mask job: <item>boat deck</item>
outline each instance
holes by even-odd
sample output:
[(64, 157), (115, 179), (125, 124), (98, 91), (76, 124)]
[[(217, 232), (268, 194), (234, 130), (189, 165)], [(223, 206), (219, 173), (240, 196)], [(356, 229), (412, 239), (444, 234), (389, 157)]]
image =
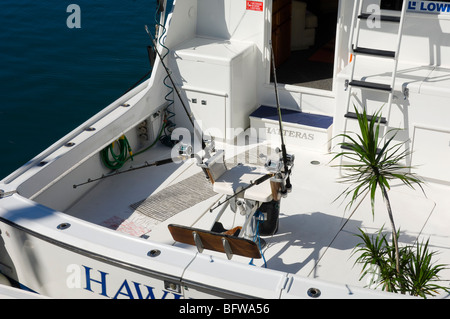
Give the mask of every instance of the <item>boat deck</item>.
[[(262, 251), (264, 258), (252, 260), (246, 257), (234, 256), (232, 260), (236, 262), (247, 263), (322, 280), (362, 287), (366, 286), (367, 280), (359, 281), (361, 266), (354, 264), (353, 248), (358, 244), (359, 238), (355, 236), (360, 228), (371, 234), (376, 232), (383, 226), (388, 232), (390, 227), (385, 205), (379, 194), (376, 200), (375, 216), (371, 214), (370, 202), (367, 197), (354, 210), (345, 210), (346, 202), (334, 199), (347, 187), (339, 182), (339, 169), (330, 162), (332, 155), (287, 147), (289, 152), (295, 154), (295, 164), (291, 180), (293, 187), (293, 192), (281, 200), (279, 226), (277, 233), (264, 238), (267, 244)], [(194, 250), (196, 247), (174, 241), (167, 226), (173, 224), (210, 230), (219, 209), (210, 212), (210, 208), (225, 199), (224, 195), (216, 194), (193, 159), (183, 163), (147, 168), (105, 179), (66, 212), (71, 215), (118, 231), (149, 240)], [(393, 186), (390, 192), (396, 226), (401, 230), (400, 241), (402, 245), (414, 243), (417, 239), (426, 240), (429, 236), (431, 250), (439, 252), (435, 261), (450, 265), (450, 241), (448, 229), (450, 214), (444, 207), (450, 207), (449, 186), (426, 183), (424, 187), (426, 196), (419, 190), (412, 190), (403, 186)], [(159, 146), (150, 152), (140, 155), (132, 164), (136, 166), (147, 161), (168, 158), (170, 149)], [(244, 217), (234, 213), (228, 207), (220, 220), (227, 229), (242, 225)], [(228, 154), (228, 163), (246, 161), (242, 154), (250, 149), (233, 149)], [(252, 144), (253, 154), (267, 148), (266, 143)], [(202, 253), (226, 259), (226, 254), (206, 250)], [(450, 279), (450, 269), (442, 272), (441, 277), (447, 286)], [(216, 148), (221, 149), (217, 142)]]

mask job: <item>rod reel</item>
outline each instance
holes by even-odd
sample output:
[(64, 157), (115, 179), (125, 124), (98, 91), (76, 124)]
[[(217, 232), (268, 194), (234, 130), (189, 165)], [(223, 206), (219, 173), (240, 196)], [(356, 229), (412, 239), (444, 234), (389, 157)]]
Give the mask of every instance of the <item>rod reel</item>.
[(186, 143), (179, 142), (176, 146), (175, 146), (179, 156), (184, 158), (185, 157), (190, 158), (193, 153), (193, 149), (191, 145)]
[(272, 183), (278, 183), (280, 186), (280, 193), (282, 197), (287, 197), (287, 194), (292, 191), (292, 187), (289, 180), (292, 170), (294, 166), (295, 156), (292, 154), (285, 154), (278, 148), (275, 149), (276, 153), (280, 155), (277, 160), (271, 159), (267, 159), (264, 165), (267, 171), (273, 174), (273, 177), (270, 179)]

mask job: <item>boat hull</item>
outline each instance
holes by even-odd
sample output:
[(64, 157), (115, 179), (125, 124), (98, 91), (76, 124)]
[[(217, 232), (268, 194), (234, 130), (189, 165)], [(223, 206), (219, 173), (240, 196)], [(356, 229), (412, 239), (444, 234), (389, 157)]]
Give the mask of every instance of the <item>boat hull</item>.
[[(119, 259), (110, 258), (88, 250), (70, 245), (24, 228), (10, 221), (0, 218), (1, 240), (0, 270), (11, 280), (23, 288), (45, 296), (56, 298), (72, 298), (141, 299), (171, 299), (194, 298), (239, 298), (246, 297), (238, 293), (217, 289), (208, 289), (207, 285), (196, 285), (181, 282), (181, 278), (163, 272), (148, 268)], [(156, 248), (148, 252), (148, 258), (156, 257), (162, 252)]]
[(227, 259), (209, 251), (199, 254), (194, 247), (190, 249), (157, 243), (141, 238), (137, 238), (85, 222), (76, 218), (49, 209), (22, 198), (18, 194), (2, 199), (4, 205), (17, 208), (6, 211), (0, 209), (0, 271), (11, 280), (23, 288), (51, 298), (88, 299), (96, 298), (111, 299), (202, 299), (225, 298), (229, 299), (256, 298), (281, 299), (304, 298), (381, 298), (401, 297), (389, 293), (327, 282), (269, 269)]

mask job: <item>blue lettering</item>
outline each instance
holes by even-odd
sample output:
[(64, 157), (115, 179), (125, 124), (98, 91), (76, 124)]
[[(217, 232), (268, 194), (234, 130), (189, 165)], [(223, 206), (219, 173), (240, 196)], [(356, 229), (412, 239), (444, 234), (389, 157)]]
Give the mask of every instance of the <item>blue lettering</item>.
[(450, 4), (437, 1), (438, 2), (428, 1), (409, 1), (407, 10), (412, 12), (427, 13), (433, 14), (446, 13), (450, 13)]
[(437, 11), (439, 12), (443, 12), (447, 11), (447, 12), (449, 11), (448, 6), (448, 4), (440, 3), (436, 3)]
[(427, 8), (425, 8), (425, 4), (426, 3), (422, 2), (420, 4), (420, 10), (423, 11), (427, 11)]
[[(132, 281), (133, 285), (130, 285), (127, 279), (125, 279), (115, 294), (113, 298), (114, 300), (121, 296), (127, 297), (130, 299), (156, 299), (155, 292), (155, 288)], [(101, 293), (98, 293), (105, 297), (110, 298), (107, 293), (107, 277), (108, 273), (98, 270), (97, 269), (98, 274), (96, 276), (96, 273), (92, 268), (82, 265), (85, 269), (86, 281), (86, 285), (85, 290), (95, 293), (93, 287), (93, 283), (99, 284), (101, 288)], [(184, 295), (164, 290), (161, 290), (162, 294), (161, 299), (166, 299), (167, 297), (171, 297), (174, 299), (181, 299)], [(136, 290), (137, 296), (133, 295), (132, 286)], [(141, 285), (145, 287), (141, 289)], [(145, 288), (147, 292), (145, 296)], [(157, 293), (159, 296), (159, 289)], [(98, 292), (98, 286), (97, 289)]]
[(436, 7), (436, 4), (432, 2), (429, 2), (427, 7), (428, 11), (435, 11)]
[[(130, 299), (134, 299), (133, 295), (126, 279), (125, 279), (123, 283), (119, 289), (116, 294), (113, 298), (113, 299), (117, 299), (117, 298), (119, 294), (122, 295), (129, 297)], [(124, 288), (126, 289), (126, 293), (123, 293), (122, 290)]]
[(421, 5), (420, 10), (422, 11), (426, 11), (425, 4), (424, 2), (421, 2)]
[(109, 274), (101, 271), (97, 271), (101, 274), (101, 278), (102, 279), (98, 280), (91, 279), (91, 276), (90, 271), (93, 269), (83, 265), (84, 269), (85, 267), (86, 279), (86, 286), (85, 290), (87, 290), (93, 292), (93, 291), (91, 288), (91, 281), (97, 283), (101, 284), (102, 290), (103, 291), (99, 294), (106, 297), (108, 297), (107, 293), (106, 292), (106, 275), (108, 275)]
[[(144, 285), (147, 289), (147, 296), (144, 298), (143, 297), (140, 287), (140, 283), (133, 282), (134, 285), (139, 299), (151, 299), (156, 299), (156, 298), (153, 291), (154, 289), (154, 287), (150, 287), (146, 285)], [(163, 293), (164, 293), (161, 299), (166, 299), (166, 298), (169, 293), (169, 292), (164, 290)], [(180, 294), (172, 293), (174, 297), (174, 299), (180, 299), (181, 297), (181, 295)]]
[[(149, 299), (150, 296), (150, 299), (156, 299), (154, 294), (153, 291), (154, 288), (145, 285), (146, 288), (147, 286), (148, 293), (145, 299)], [(139, 286), (140, 286), (140, 284), (135, 282), (133, 282), (134, 285), (139, 299), (144, 299)]]

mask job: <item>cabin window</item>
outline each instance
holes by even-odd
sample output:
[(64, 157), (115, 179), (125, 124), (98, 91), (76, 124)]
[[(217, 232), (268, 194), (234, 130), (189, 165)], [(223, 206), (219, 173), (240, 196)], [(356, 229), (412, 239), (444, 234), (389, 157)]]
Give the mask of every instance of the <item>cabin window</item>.
[[(403, 0), (381, 0), (381, 9), (391, 10), (400, 11), (402, 8)], [(450, 2), (450, 0), (440, 0), (440, 2)]]

